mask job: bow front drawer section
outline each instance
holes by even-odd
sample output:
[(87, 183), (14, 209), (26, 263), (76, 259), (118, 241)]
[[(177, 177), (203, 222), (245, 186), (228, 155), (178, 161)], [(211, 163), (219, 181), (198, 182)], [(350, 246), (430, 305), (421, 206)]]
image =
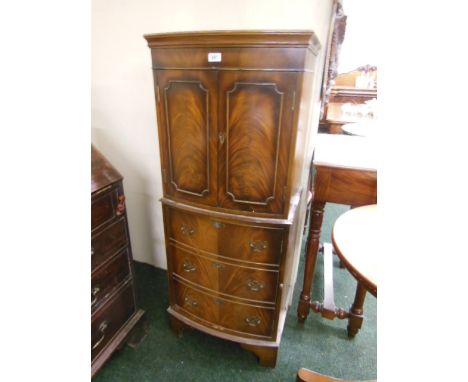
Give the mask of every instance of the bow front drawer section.
[(283, 241), (286, 231), (283, 227), (263, 226), (259, 224), (238, 222), (234, 220), (216, 219), (205, 215), (186, 212), (167, 207), (169, 224), (168, 231), (170, 242), (182, 244), (194, 250), (246, 262), (252, 264), (262, 264), (279, 265), (283, 248)]
[(218, 257), (214, 257), (210, 258), (194, 254), (172, 245), (171, 244), (170, 253), (171, 268), (176, 276), (209, 289), (213, 291), (243, 299), (254, 301), (268, 302), (273, 305), (276, 301), (279, 271), (271, 269), (253, 267), (249, 267), (235, 262), (230, 263)]
[(264, 338), (271, 338), (273, 332), (274, 324), (275, 308), (265, 306), (242, 303), (227, 299), (214, 293), (206, 293), (191, 287), (173, 279), (172, 282), (175, 288), (175, 296), (179, 311), (186, 316), (200, 319), (206, 324), (218, 330)]

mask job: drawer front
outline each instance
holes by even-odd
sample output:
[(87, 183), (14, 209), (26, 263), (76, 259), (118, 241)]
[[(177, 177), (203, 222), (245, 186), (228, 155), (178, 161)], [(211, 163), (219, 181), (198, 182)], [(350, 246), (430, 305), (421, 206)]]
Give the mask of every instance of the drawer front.
[(130, 276), (129, 258), (128, 249), (126, 248), (113, 259), (109, 264), (92, 274), (91, 283), (91, 306), (93, 311), (102, 304), (117, 287), (126, 279)]
[(104, 349), (106, 345), (124, 324), (132, 315), (135, 311), (132, 282), (130, 282), (116, 297), (111, 300), (100, 310), (96, 314), (92, 319), (91, 328), (91, 347), (92, 345), (91, 354), (92, 359)]
[(92, 249), (92, 254), (91, 261), (93, 269), (107, 259), (119, 249), (128, 244), (127, 233), (126, 220), (122, 218), (94, 236), (91, 241)]
[(204, 293), (189, 287), (173, 279), (173, 283), (175, 290), (175, 303), (185, 311), (212, 324), (217, 330), (224, 329), (233, 331), (237, 333), (243, 333), (251, 335), (271, 338), (273, 333), (274, 325), (275, 312), (274, 308), (266, 308), (243, 304), (232, 302), (221, 297)]
[(209, 289), (240, 298), (256, 301), (275, 303), (278, 280), (278, 271), (266, 270), (239, 266), (228, 263), (219, 258), (210, 259), (198, 256), (171, 245), (170, 247), (171, 265), (171, 271), (178, 276)]
[(116, 208), (118, 200), (118, 193), (117, 189), (113, 189), (103, 194), (98, 196), (92, 200), (91, 213), (91, 229), (93, 230), (105, 223), (109, 221), (115, 217)]
[(168, 208), (169, 217), (168, 232), (169, 239), (217, 255), (247, 262), (261, 264), (261, 263), (279, 265), (283, 239), (285, 232), (285, 228), (268, 227), (246, 223), (235, 223), (230, 221), (214, 219), (207, 216), (184, 212), (172, 208)]

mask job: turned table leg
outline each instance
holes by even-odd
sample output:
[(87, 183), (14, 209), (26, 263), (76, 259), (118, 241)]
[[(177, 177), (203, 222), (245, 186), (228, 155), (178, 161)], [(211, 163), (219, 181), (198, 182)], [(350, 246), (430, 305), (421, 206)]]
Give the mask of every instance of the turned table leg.
[(316, 263), (317, 253), (319, 248), (321, 227), (322, 225), (325, 202), (313, 201), (310, 214), (311, 218), (309, 225), (309, 235), (307, 243), (306, 251), (303, 286), (299, 301), (297, 313), (299, 322), (303, 323), (309, 314), (311, 294), (311, 287)]
[(354, 301), (349, 313), (349, 318), (347, 330), (348, 332), (348, 337), (354, 337), (358, 332), (362, 325), (363, 319), (364, 318), (363, 313), (363, 307), (366, 294), (367, 290), (358, 282), (356, 290), (356, 293)]

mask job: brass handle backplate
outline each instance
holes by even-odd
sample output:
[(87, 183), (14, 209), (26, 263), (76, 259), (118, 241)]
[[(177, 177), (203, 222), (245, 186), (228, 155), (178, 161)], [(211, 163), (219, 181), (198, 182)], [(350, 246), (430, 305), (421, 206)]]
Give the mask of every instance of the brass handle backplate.
[(195, 272), (197, 268), (196, 267), (195, 265), (187, 260), (185, 260), (183, 264), (183, 270), (186, 272)]
[(199, 302), (194, 298), (190, 296), (186, 296), (184, 300), (185, 301), (185, 305), (191, 305), (193, 307), (197, 307), (199, 304)]
[(94, 287), (92, 290), (93, 301), (92, 299), (91, 304), (93, 306), (97, 300), (97, 295), (100, 291), (100, 288), (98, 287)]
[(255, 252), (260, 252), (268, 248), (268, 241), (256, 240), (254, 241), (249, 241), (249, 247)]
[(224, 301), (220, 299), (216, 298), (212, 301), (216, 304), (219, 305), (225, 304), (224, 303)]
[(221, 269), (225, 268), (225, 265), (221, 263), (216, 262), (212, 262), (212, 266), (217, 269)]
[(254, 317), (250, 316), (245, 318), (245, 322), (250, 326), (254, 327), (258, 326), (261, 322), (261, 321), (258, 317)]
[(225, 224), (221, 222), (217, 221), (211, 221), (211, 224), (214, 228), (219, 229), (225, 227)]
[(92, 350), (96, 349), (101, 343), (103, 341), (105, 337), (105, 333), (104, 333), (107, 328), (109, 323), (106, 321), (104, 321), (100, 324), (99, 329), (99, 330), (102, 334), (101, 338), (93, 345)]
[(190, 236), (194, 234), (194, 229), (185, 225), (181, 225), (180, 229), (183, 235)]
[(248, 280), (247, 285), (248, 289), (252, 291), (257, 292), (264, 288), (264, 284), (258, 281), (254, 280)]

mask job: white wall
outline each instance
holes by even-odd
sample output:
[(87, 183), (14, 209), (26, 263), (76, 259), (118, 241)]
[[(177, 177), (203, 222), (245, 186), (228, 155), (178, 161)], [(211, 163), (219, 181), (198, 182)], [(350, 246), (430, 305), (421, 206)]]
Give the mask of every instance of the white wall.
[[(159, 200), (162, 196), (162, 190), (150, 51), (143, 38), (143, 34), (177, 31), (259, 29), (281, 30), (286, 29), (313, 29), (324, 47), (319, 57), (320, 67), (323, 60), (332, 4), (332, 0), (238, 0), (232, 1), (210, 0), (92, 0), (92, 142), (114, 165), (123, 175), (133, 253), (135, 260), (152, 264), (161, 268), (166, 268), (162, 212)], [(318, 124), (318, 112), (312, 122)]]

